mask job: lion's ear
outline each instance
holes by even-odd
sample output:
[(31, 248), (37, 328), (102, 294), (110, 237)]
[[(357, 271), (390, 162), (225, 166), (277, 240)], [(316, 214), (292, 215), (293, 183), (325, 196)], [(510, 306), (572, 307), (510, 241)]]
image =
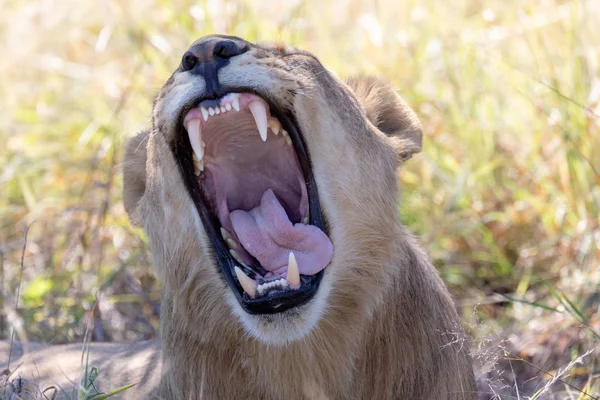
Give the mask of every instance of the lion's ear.
[(147, 142), (149, 131), (142, 131), (128, 141), (126, 145), (123, 167), (123, 202), (130, 219), (136, 225), (141, 224), (137, 215), (138, 204), (145, 191), (146, 183)]
[(389, 137), (402, 161), (409, 159), (412, 155), (421, 151), (422, 147), (422, 132), (420, 122), (413, 111), (389, 84), (375, 77), (369, 76), (350, 78), (347, 83), (352, 89), (362, 105), (370, 122)]

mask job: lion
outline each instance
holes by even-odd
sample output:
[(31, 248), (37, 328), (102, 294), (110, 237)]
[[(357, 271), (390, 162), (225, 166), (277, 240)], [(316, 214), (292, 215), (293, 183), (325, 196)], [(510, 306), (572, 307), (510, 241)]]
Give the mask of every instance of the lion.
[[(390, 85), (374, 77), (360, 77), (343, 82), (327, 70), (313, 54), (279, 43), (255, 44), (234, 36), (212, 35), (194, 41), (154, 101), (151, 129), (129, 140), (123, 164), (124, 204), (132, 222), (143, 227), (149, 238), (153, 260), (162, 285), (161, 341), (131, 345), (91, 345), (89, 362), (101, 365), (102, 389), (135, 382), (137, 386), (122, 393), (127, 398), (198, 399), (475, 399), (475, 382), (466, 338), (450, 295), (420, 246), (400, 221), (397, 169), (422, 148), (422, 130), (416, 115)], [(57, 359), (71, 351), (71, 366), (81, 357), (81, 346), (70, 345), (59, 351), (53, 348), (33, 354), (39, 368), (44, 359), (58, 376)]]

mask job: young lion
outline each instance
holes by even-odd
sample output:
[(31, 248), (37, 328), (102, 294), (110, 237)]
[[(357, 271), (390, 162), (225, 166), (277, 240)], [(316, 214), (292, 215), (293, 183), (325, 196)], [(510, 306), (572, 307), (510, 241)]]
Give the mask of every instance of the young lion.
[[(232, 36), (208, 36), (194, 42), (154, 102), (152, 131), (139, 134), (128, 143), (124, 165), (124, 204), (133, 222), (142, 225), (150, 238), (154, 261), (162, 282), (161, 329), (162, 371), (147, 366), (157, 364), (148, 344), (128, 353), (121, 347), (111, 370), (116, 377), (107, 381), (112, 385), (134, 376), (142, 382), (128, 394), (132, 398), (207, 399), (475, 399), (474, 379), (462, 328), (448, 293), (414, 238), (405, 229), (398, 218), (397, 166), (421, 149), (421, 128), (415, 115), (392, 88), (374, 78), (353, 79), (345, 85), (326, 70), (312, 54), (279, 44), (254, 44)], [(134, 363), (136, 352), (144, 352), (146, 366), (130, 367)]]

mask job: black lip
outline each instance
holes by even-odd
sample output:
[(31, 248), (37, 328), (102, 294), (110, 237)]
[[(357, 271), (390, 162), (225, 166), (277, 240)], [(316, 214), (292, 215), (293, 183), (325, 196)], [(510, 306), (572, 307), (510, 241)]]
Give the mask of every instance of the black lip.
[(196, 207), (213, 248), (214, 254), (223, 276), (235, 295), (242, 308), (250, 314), (273, 314), (282, 312), (305, 304), (316, 294), (323, 276), (324, 270), (313, 276), (301, 276), (302, 285), (298, 290), (281, 292), (272, 292), (263, 297), (252, 299), (247, 296), (233, 275), (234, 266), (241, 267), (230, 254), (229, 250), (222, 239), (219, 231), (220, 221), (207, 207), (208, 202), (198, 183), (192, 167), (192, 151), (188, 136), (183, 125), (183, 119), (188, 112), (202, 101), (209, 100), (216, 100), (231, 92), (244, 93), (251, 93), (260, 97), (269, 104), (271, 114), (279, 119), (283, 127), (289, 134), (298, 157), (306, 183), (309, 201), (310, 217), (309, 223), (319, 228), (328, 234), (321, 211), (317, 187), (312, 170), (309, 154), (304, 139), (299, 130), (296, 118), (292, 113), (277, 106), (268, 94), (260, 93), (253, 89), (245, 87), (227, 88), (222, 87), (210, 97), (199, 97), (191, 101), (182, 108), (176, 128), (177, 134), (170, 147), (175, 158), (187, 189)]

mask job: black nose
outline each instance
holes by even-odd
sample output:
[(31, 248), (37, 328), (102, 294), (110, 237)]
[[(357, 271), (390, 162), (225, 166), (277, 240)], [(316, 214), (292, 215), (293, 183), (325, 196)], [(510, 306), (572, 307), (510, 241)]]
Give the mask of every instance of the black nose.
[(218, 79), (218, 71), (229, 64), (232, 58), (247, 52), (250, 48), (250, 43), (241, 39), (230, 36), (219, 36), (218, 35), (205, 37), (195, 42), (184, 54), (181, 62), (180, 71), (188, 72), (193, 75), (198, 75), (203, 77), (206, 84), (206, 97), (216, 97), (223, 90), (220, 85)]
[(213, 49), (213, 53), (214, 57), (226, 59), (242, 54), (247, 51), (247, 46), (242, 47), (237, 45), (234, 41), (230, 40), (222, 40), (215, 44)]
[(181, 64), (184, 71), (188, 71), (194, 68), (198, 61), (198, 59), (192, 52), (188, 51), (186, 51), (183, 56)]
[(246, 52), (249, 48), (246, 42), (237, 42), (233, 40), (217, 38), (214, 37), (207, 40), (195, 43), (189, 50), (185, 52), (182, 58), (181, 67), (184, 71), (194, 70), (200, 64), (214, 64), (218, 67), (225, 65), (227, 61), (231, 58)]

